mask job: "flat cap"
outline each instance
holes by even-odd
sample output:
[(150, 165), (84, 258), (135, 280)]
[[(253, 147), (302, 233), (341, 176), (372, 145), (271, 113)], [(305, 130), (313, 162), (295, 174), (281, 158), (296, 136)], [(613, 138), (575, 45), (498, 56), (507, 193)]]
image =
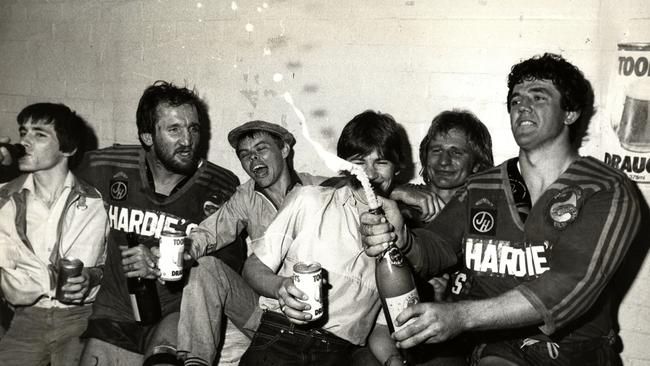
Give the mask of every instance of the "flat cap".
[(296, 143), (295, 137), (286, 129), (279, 125), (259, 120), (253, 120), (245, 123), (231, 130), (228, 135), (228, 140), (231, 146), (236, 149), (241, 135), (253, 131), (263, 131), (279, 137), (291, 147)]

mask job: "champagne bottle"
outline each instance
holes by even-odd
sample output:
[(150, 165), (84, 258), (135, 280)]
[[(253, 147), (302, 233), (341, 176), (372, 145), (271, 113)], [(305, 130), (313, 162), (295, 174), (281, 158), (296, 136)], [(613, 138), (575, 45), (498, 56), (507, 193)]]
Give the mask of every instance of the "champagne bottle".
[[(139, 324), (148, 325), (157, 323), (161, 318), (161, 309), (156, 286), (156, 280), (141, 278), (127, 278), (127, 285), (133, 313), (135, 319)], [(137, 235), (132, 232), (126, 234), (128, 246), (130, 248), (138, 246)]]
[[(409, 306), (419, 302), (419, 297), (407, 258), (403, 254), (393, 241), (391, 242), (381, 255), (377, 257), (375, 273), (376, 281), (377, 286), (389, 329), (391, 334), (406, 325), (395, 327), (395, 320), (400, 313)], [(384, 215), (384, 210), (380, 207), (375, 209), (371, 209), (370, 212), (376, 215)]]

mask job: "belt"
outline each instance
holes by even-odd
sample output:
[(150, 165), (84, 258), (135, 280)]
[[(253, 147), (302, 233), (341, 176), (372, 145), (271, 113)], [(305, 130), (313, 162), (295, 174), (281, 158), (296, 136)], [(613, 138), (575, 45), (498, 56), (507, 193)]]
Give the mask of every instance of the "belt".
[(281, 332), (286, 332), (297, 335), (308, 336), (335, 344), (344, 345), (353, 345), (352, 343), (329, 332), (321, 328), (308, 323), (308, 324), (303, 325), (291, 323), (287, 317), (274, 311), (265, 310), (262, 316), (260, 327), (266, 326), (280, 329)]

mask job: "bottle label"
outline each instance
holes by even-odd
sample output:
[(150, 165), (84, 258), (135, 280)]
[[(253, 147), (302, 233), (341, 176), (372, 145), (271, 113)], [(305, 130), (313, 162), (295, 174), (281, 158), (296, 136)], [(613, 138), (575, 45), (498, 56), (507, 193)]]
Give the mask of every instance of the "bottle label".
[(141, 321), (140, 314), (137, 302), (136, 295), (134, 294), (129, 294), (130, 298), (131, 305), (133, 314), (136, 322), (140, 322)]
[(391, 321), (396, 332), (401, 329), (416, 319), (414, 317), (408, 321), (400, 326), (396, 326), (396, 319), (401, 312), (409, 306), (419, 303), (419, 298), (416, 288), (404, 294), (389, 298), (385, 298), (385, 301)]

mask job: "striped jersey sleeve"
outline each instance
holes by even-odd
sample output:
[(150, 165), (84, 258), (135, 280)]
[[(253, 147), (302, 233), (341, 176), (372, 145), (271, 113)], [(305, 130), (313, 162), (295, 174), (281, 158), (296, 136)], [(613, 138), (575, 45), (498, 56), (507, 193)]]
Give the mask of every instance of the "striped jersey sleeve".
[(206, 168), (197, 181), (197, 184), (205, 186), (220, 192), (226, 196), (226, 199), (230, 197), (239, 185), (239, 179), (235, 174), (228, 170), (213, 163), (207, 162)]
[[(640, 223), (639, 198), (635, 188), (630, 180), (623, 174), (592, 158), (587, 158), (574, 165), (554, 184), (563, 187), (579, 187), (582, 193), (581, 202), (576, 220), (561, 230), (554, 230), (552, 221), (548, 219), (543, 223), (527, 223), (527, 230), (538, 230), (542, 233), (527, 233), (528, 237), (536, 235), (548, 237), (552, 252), (549, 265), (550, 269), (534, 280), (520, 284), (517, 288), (531, 303), (542, 316), (545, 322), (539, 329), (548, 336), (583, 314), (592, 307), (611, 279), (626, 253), (638, 230)], [(541, 203), (548, 207), (552, 202), (538, 202), (534, 205)]]

